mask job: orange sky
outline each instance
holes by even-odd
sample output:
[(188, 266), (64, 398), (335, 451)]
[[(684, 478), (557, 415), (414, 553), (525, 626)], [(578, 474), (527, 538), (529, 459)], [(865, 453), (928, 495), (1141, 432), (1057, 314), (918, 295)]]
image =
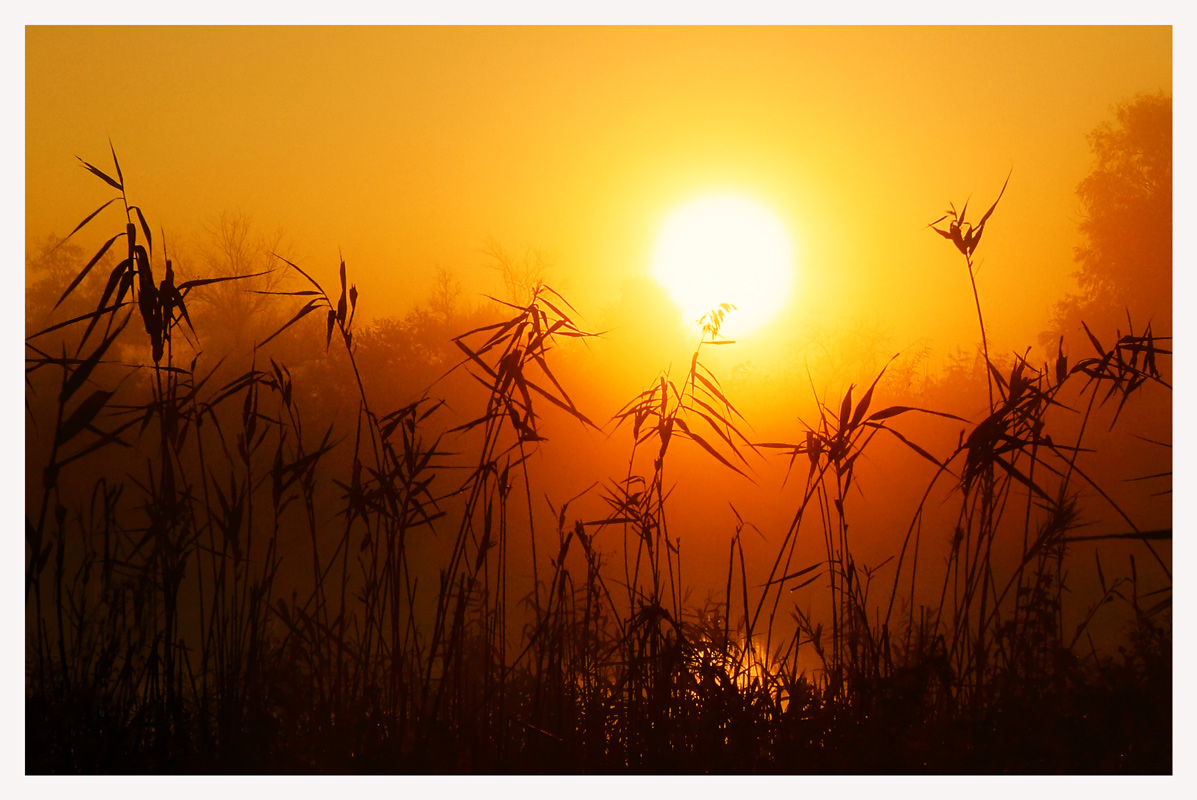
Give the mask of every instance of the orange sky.
[(962, 263), (951, 247), (924, 227), (952, 202), (991, 203), (1011, 167), (1014, 177), (981, 247), (980, 287), (993, 347), (1006, 352), (1034, 343), (1054, 301), (1071, 283), (1079, 206), (1073, 191), (1091, 163), (1084, 135), (1137, 92), (1172, 91), (1172, 31), (1168, 27), (652, 28), (28, 28), (26, 32), (26, 237), (36, 244), (48, 233), (65, 234), (110, 193), (78, 167), (75, 156), (108, 166), (108, 137), (115, 144), (133, 201), (182, 249), (222, 212), (244, 211), (261, 231), (283, 231), (288, 252), (320, 278), (333, 278), (340, 249), (362, 293), (365, 317), (400, 313), (425, 295), (437, 265), (457, 271), (469, 291), (497, 290), (480, 249), (490, 236), (511, 250), (543, 248), (556, 258), (551, 277), (589, 320), (617, 298), (627, 277), (645, 274), (656, 228), (673, 208), (705, 191), (734, 188), (775, 209), (798, 241), (801, 290), (790, 310), (760, 335), (784, 336), (803, 320), (843, 326), (860, 319), (881, 319), (897, 349), (926, 338), (942, 350), (975, 336), (975, 316)]

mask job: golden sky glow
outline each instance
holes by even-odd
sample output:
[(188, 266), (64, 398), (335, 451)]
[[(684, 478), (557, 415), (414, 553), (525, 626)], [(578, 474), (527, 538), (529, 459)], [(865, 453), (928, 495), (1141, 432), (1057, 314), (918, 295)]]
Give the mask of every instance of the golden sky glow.
[(971, 195), (987, 203), (1013, 168), (1010, 186), (986, 236), (978, 286), (992, 313), (990, 339), (1003, 352), (1033, 343), (1056, 297), (1071, 287), (1079, 207), (1073, 190), (1090, 165), (1085, 135), (1135, 92), (1172, 91), (1171, 29), (1165, 27), (261, 28), (29, 27), (26, 32), (26, 236), (31, 243), (52, 232), (63, 235), (108, 195), (78, 167), (75, 156), (106, 163), (111, 136), (135, 199), (178, 247), (198, 241), (221, 212), (244, 212), (260, 230), (282, 232), (284, 249), (320, 277), (333, 277), (342, 252), (362, 291), (361, 315), (368, 319), (402, 312), (427, 295), (437, 267), (453, 269), (468, 291), (494, 291), (481, 249), (490, 238), (515, 251), (538, 247), (552, 257), (551, 281), (592, 321), (621, 298), (629, 280), (648, 275), (657, 234), (667, 216), (696, 196), (739, 193), (767, 206), (802, 242), (802, 287), (768, 328), (778, 342), (807, 322), (834, 327), (881, 319), (896, 349), (926, 340), (944, 349), (973, 334), (974, 316), (962, 267), (925, 224)]

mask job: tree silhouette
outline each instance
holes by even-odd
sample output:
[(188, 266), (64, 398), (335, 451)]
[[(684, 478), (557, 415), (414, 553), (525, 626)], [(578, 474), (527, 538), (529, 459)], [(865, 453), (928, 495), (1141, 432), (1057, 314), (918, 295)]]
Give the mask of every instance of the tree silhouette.
[(1045, 343), (1079, 332), (1082, 319), (1091, 327), (1126, 329), (1128, 312), (1137, 330), (1150, 320), (1157, 335), (1171, 332), (1172, 218), (1172, 98), (1159, 93), (1139, 96), (1118, 106), (1114, 120), (1099, 125), (1088, 137), (1094, 157), (1092, 172), (1076, 187), (1085, 214), (1079, 228), (1085, 240), (1076, 250), (1078, 293), (1068, 295), (1056, 305), (1051, 331), (1042, 336)]
[(505, 300), (516, 305), (523, 306), (531, 302), (537, 285), (546, 282), (554, 261), (545, 251), (528, 247), (522, 256), (512, 254), (495, 239), (490, 237), (485, 244), (481, 252), (490, 259), (489, 267), (501, 274), (506, 292)]
[(198, 253), (180, 258), (180, 272), (191, 277), (199, 276), (225, 278), (247, 276), (242, 279), (207, 286), (205, 292), (197, 296), (194, 313), (213, 316), (217, 323), (198, 327), (207, 334), (198, 346), (212, 355), (236, 353), (238, 357), (248, 356), (254, 344), (264, 339), (281, 324), (282, 308), (266, 293), (282, 289), (283, 271), (274, 269), (279, 264), (272, 254), (281, 250), (282, 233), (265, 236), (255, 229), (252, 219), (244, 213), (223, 212), (206, 227), (208, 239), (200, 245)]

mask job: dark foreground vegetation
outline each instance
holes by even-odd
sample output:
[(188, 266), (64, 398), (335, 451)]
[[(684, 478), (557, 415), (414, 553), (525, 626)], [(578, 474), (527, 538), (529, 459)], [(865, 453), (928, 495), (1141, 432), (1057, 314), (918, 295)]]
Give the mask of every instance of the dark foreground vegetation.
[[(1127, 421), (1122, 412), (1143, 392), (1168, 392), (1168, 341), (1151, 328), (1086, 332), (1085, 354), (1042, 364), (991, 359), (974, 281), (988, 409), (979, 419), (883, 401), (878, 383), (849, 389), (791, 442), (755, 442), (702, 354), (716, 343), (725, 308), (713, 311), (683, 381), (662, 375), (602, 427), (627, 441), (627, 472), (594, 478), (604, 513), (577, 517), (565, 499), (551, 499), (551, 519), (529, 463), (547, 415), (598, 428), (554, 375), (555, 347), (585, 336), (568, 301), (541, 283), (496, 321), (453, 338), (460, 360), (450, 371), (477, 388), (465, 420), (452, 417), (433, 391), (394, 408), (365, 390), (355, 357), (354, 318), (358, 297), (344, 264), (330, 293), (295, 263), (279, 262), (298, 288), (269, 288), (288, 315), (277, 336), (318, 319), (322, 346), (342, 352), (339, 381), (356, 395), (356, 415), (338, 428), (306, 424), (295, 375), (260, 344), (247, 368), (223, 379), (192, 345), (194, 298), (239, 284), (243, 276), (180, 279), (139, 208), (129, 205), (114, 154), (114, 169), (86, 168), (113, 187), (127, 221), (69, 283), (62, 304), (103, 264), (93, 306), (27, 337), (26, 764), (27, 773), (571, 773), (575, 772), (1000, 773), (1172, 772), (1171, 530), (1144, 530), (1091, 478), (1093, 428)], [(670, 529), (670, 464), (682, 446), (732, 477), (760, 453), (787, 459), (792, 522), (768, 539), (775, 552), (767, 572), (755, 575), (744, 557), (745, 523), (726, 538), (726, 584), (702, 605), (686, 599), (680, 535)], [(889, 436), (933, 476), (913, 517), (891, 520), (901, 547), (882, 565), (857, 561), (850, 522), (870, 443)], [(933, 225), (958, 250), (967, 273), (997, 201), (973, 224), (954, 209)], [(1083, 543), (1124, 547), (1083, 567), (1097, 575), (1093, 597), (1070, 592), (1071, 549)], [(955, 446), (936, 453), (902, 431), (914, 417), (963, 429)], [(1112, 533), (1082, 528), (1081, 496), (1093, 498), (1120, 522)], [(1095, 642), (1093, 629), (1105, 616), (1123, 619), (1116, 643)], [(525, 587), (513, 577), (517, 549), (529, 549), (534, 581)], [(798, 537), (823, 542), (815, 564), (795, 559)], [(814, 591), (824, 596), (818, 619), (794, 601)]]

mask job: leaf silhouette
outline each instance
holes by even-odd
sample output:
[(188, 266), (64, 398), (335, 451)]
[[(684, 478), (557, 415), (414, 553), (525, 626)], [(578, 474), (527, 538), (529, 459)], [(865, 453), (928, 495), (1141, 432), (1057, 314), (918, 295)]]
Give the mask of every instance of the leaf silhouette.
[(71, 440), (75, 436), (87, 427), (113, 394), (103, 390), (96, 390), (82, 402), (63, 424), (56, 435), (56, 444), (60, 446)]
[(315, 310), (320, 306), (320, 300), (312, 300), (307, 304), (288, 322), (260, 343), (257, 347), (263, 347), (269, 342), (275, 338), (308, 314)]
[(1100, 342), (1092, 332), (1084, 321), (1082, 320), (1082, 326), (1099, 355), (1105, 356), (1105, 351)]
[(104, 209), (119, 198), (112, 198), (104, 203), (98, 208), (90, 214), (85, 217), (69, 234), (56, 245), (54, 249), (60, 247)]
[(120, 184), (119, 188), (123, 190), (123, 176), (115, 150), (113, 143), (110, 138), (110, 150), (112, 154), (117, 174), (118, 180)]
[[(192, 288), (237, 280), (241, 280), (270, 274), (271, 270), (267, 270), (261, 272), (221, 277), (189, 280), (182, 283), (177, 286), (178, 291), (185, 293)], [(292, 294), (303, 294), (299, 292), (253, 292), (255, 293), (287, 295)]]
[(99, 344), (90, 356), (81, 363), (65, 382), (60, 397), (63, 403), (67, 402), (70, 398), (83, 384), (97, 365), (102, 357), (123, 330), (131, 316), (130, 315), (107, 337)]
[(687, 435), (687, 437), (698, 444), (721, 463), (728, 468), (750, 480), (749, 476), (742, 471), (729, 461), (712, 446), (702, 437), (692, 431), (681, 418), (674, 418), (672, 422)]
[(346, 269), (345, 262), (341, 259), (340, 266), (340, 276), (341, 292), (336, 309), (336, 319), (339, 323), (344, 324), (347, 318), (347, 301), (346, 278)]
[(982, 217), (978, 224), (978, 228), (983, 228), (983, 227), (996, 208), (1005, 191), (1012, 173), (1012, 167), (1000, 191), (998, 197)]
[(60, 298), (55, 304), (54, 310), (63, 302), (85, 277), (92, 268), (103, 256), (117, 239), (124, 233), (115, 235), (106, 241), (97, 252), (74, 279), (70, 283)]
[(103, 180), (111, 186), (119, 191), (123, 191), (123, 186), (120, 182), (112, 178), (94, 166), (78, 157), (77, 158), (86, 169)]
[(140, 208), (136, 206), (133, 206), (129, 209), (135, 212), (139, 220), (142, 231), (146, 239), (150, 251), (152, 252), (152, 237), (150, 229)]

